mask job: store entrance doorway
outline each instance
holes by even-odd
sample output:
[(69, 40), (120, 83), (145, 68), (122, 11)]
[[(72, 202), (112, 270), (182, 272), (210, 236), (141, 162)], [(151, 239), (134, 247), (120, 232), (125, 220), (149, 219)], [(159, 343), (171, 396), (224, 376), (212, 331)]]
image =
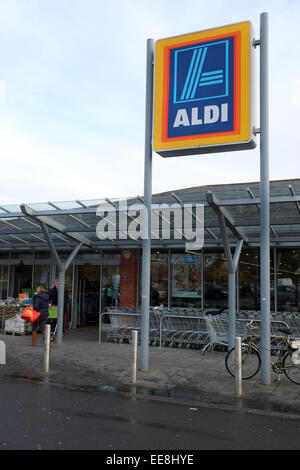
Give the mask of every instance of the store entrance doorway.
[[(105, 313), (106, 309), (110, 307), (118, 307), (119, 303), (120, 266), (105, 266), (93, 265), (82, 265), (77, 267), (75, 277), (77, 286), (75, 299), (75, 315), (77, 319), (77, 326), (92, 324), (99, 324), (99, 313)], [(104, 315), (102, 322), (109, 323), (108, 315)], [(102, 273), (102, 281), (101, 278), (101, 271)]]
[(98, 323), (99, 319), (100, 285), (100, 266), (94, 265), (90, 265), (86, 266), (78, 266), (78, 312), (79, 324), (81, 325), (94, 323)]

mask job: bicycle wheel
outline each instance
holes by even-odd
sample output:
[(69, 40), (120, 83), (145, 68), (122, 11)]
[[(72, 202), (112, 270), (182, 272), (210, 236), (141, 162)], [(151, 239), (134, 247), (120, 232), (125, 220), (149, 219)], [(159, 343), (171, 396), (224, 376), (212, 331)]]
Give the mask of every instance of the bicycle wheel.
[(284, 372), (288, 379), (294, 383), (300, 385), (300, 366), (298, 366), (294, 365), (292, 361), (291, 355), (288, 351), (284, 356), (283, 361), (283, 366)]
[[(261, 360), (259, 352), (255, 349), (250, 347), (245, 343), (242, 347), (242, 352), (241, 356), (242, 360), (242, 379), (249, 379), (255, 376), (259, 370), (261, 364)], [(227, 354), (225, 358), (225, 364), (226, 368), (230, 375), (235, 376), (236, 369), (235, 352), (235, 348), (232, 348)]]

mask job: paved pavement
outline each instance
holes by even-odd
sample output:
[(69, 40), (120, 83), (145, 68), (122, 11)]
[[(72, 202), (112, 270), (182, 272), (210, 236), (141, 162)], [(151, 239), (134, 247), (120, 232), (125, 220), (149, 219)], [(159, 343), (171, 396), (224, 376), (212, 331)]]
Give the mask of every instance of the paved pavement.
[(0, 340), (4, 341), (6, 346), (6, 365), (0, 365), (0, 376), (8, 376), (33, 381), (43, 382), (64, 387), (95, 391), (100, 390), (113, 391), (147, 396), (159, 399), (175, 399), (201, 405), (235, 409), (259, 413), (269, 413), (300, 420), (300, 385), (293, 384), (283, 375), (272, 374), (272, 385), (262, 385), (260, 374), (252, 379), (243, 381), (243, 394), (238, 398), (235, 393), (235, 380), (226, 371), (224, 362), (225, 352), (207, 352), (203, 355), (197, 350), (193, 350), (149, 346), (149, 370), (145, 372), (138, 370), (136, 388), (131, 387), (131, 368), (132, 346), (128, 344), (117, 344), (105, 342), (98, 343), (98, 330), (92, 326), (66, 332), (62, 345), (53, 344), (50, 353), (50, 373), (44, 374), (44, 344), (41, 335), (38, 336), (38, 343), (36, 347), (28, 347), (32, 336), (0, 335)]

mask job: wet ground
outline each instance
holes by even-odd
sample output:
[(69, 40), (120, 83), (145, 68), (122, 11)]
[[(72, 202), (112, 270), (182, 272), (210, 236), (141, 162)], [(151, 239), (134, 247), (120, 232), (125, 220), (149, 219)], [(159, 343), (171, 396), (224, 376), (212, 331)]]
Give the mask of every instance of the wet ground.
[[(245, 413), (241, 410), (223, 409), (219, 407), (198, 405), (190, 401), (158, 397), (151, 399), (141, 394), (109, 393), (87, 390), (72, 390), (68, 388), (49, 385), (42, 381), (31, 381), (1, 376), (0, 381), (1, 391), (0, 412), (1, 416), (0, 439), (0, 450), (104, 450), (108, 451), (97, 455), (97, 464), (107, 463), (106, 458), (129, 456), (142, 457), (138, 467), (143, 467), (143, 463), (158, 464), (158, 457), (165, 453), (174, 455), (176, 465), (180, 455), (183, 459), (188, 453), (195, 464), (202, 466), (205, 458), (199, 450), (259, 449), (286, 450), (299, 449), (300, 423), (298, 419), (281, 419), (271, 414), (252, 412)], [(142, 450), (152, 449), (150, 453), (138, 453)], [(218, 456), (214, 454), (214, 463), (216, 466)], [(74, 456), (77, 464), (79, 455), (77, 452)], [(10, 453), (9, 458), (16, 456)], [(2, 460), (5, 454), (1, 454)]]
[(243, 393), (241, 397), (236, 396), (234, 379), (226, 371), (224, 362), (225, 352), (208, 352), (203, 356), (199, 350), (192, 350), (169, 348), (149, 347), (149, 371), (137, 371), (137, 383), (133, 387), (131, 383), (131, 368), (132, 346), (128, 344), (115, 344), (104, 342), (98, 343), (98, 330), (91, 328), (86, 328), (65, 333), (62, 345), (54, 344), (50, 352), (50, 373), (44, 373), (44, 343), (39, 335), (37, 348), (28, 347), (31, 340), (31, 336), (20, 336), (0, 335), (0, 340), (4, 340), (6, 347), (6, 365), (0, 365), (0, 376), (39, 383), (46, 383), (65, 388), (97, 392), (105, 392), (146, 397), (158, 400), (172, 400), (200, 404), (209, 407), (218, 407), (248, 411), (252, 413), (262, 413), (280, 415), (294, 419), (300, 419), (300, 385), (293, 384), (283, 375), (272, 374), (272, 385), (262, 385), (260, 374), (251, 379), (243, 382)]

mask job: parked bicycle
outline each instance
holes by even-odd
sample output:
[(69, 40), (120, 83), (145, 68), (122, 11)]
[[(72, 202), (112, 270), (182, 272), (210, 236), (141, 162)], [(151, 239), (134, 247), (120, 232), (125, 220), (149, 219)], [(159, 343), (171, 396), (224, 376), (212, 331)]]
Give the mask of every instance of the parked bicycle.
[[(290, 336), (293, 332), (287, 328), (280, 328), (277, 330), (285, 336), (277, 335), (271, 335), (271, 346), (275, 355), (276, 359), (271, 361), (271, 365), (275, 373), (284, 373), (289, 380), (296, 384), (300, 385), (300, 340), (291, 340)], [(261, 366), (261, 352), (259, 347), (260, 335), (255, 332), (256, 328), (251, 320), (247, 326), (251, 332), (247, 342), (243, 342), (241, 347), (242, 351), (242, 379), (249, 379), (255, 376), (258, 372)], [(226, 354), (225, 361), (225, 366), (230, 375), (235, 376), (236, 367), (235, 360), (235, 348), (233, 348)]]

